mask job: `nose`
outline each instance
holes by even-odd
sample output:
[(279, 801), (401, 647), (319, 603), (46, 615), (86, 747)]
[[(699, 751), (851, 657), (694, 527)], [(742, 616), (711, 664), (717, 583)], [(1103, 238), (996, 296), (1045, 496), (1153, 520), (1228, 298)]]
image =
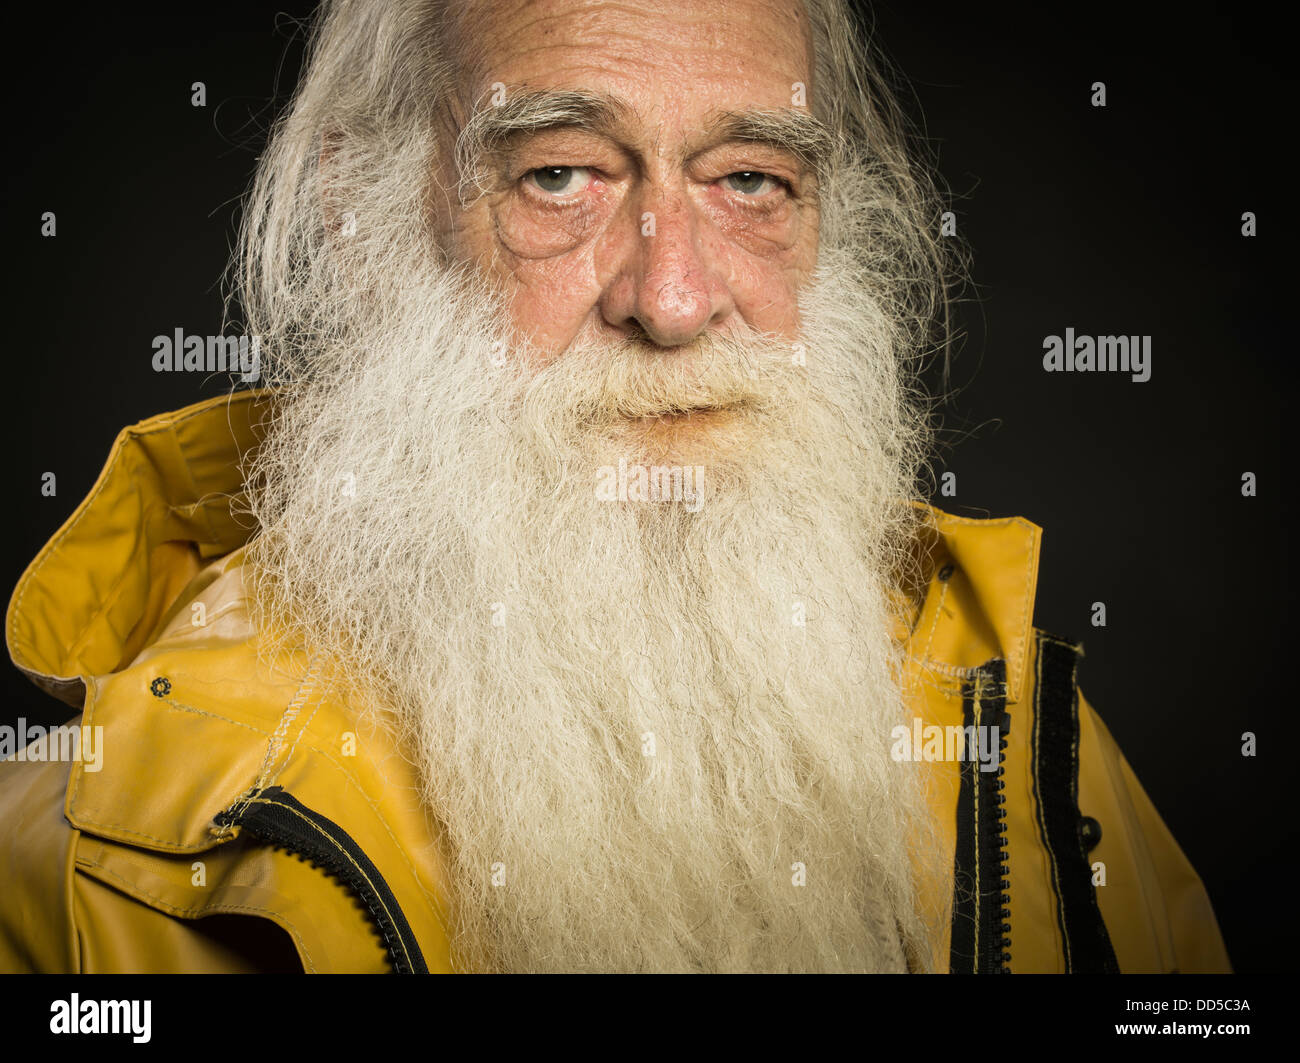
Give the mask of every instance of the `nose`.
[(724, 321), (735, 309), (729, 286), (714, 265), (702, 239), (702, 227), (684, 191), (659, 191), (639, 197), (620, 234), (621, 259), (601, 298), (600, 311), (608, 323), (625, 330), (637, 324), (652, 343), (665, 348), (684, 346), (708, 328)]

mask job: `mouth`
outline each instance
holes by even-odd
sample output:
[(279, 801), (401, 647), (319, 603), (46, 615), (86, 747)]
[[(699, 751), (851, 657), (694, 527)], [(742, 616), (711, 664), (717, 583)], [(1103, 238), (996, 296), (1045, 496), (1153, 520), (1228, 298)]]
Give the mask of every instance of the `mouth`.
[(708, 420), (731, 416), (745, 411), (746, 402), (736, 402), (719, 405), (699, 405), (682, 408), (670, 408), (648, 414), (631, 414), (627, 415), (630, 420), (643, 423), (660, 422), (670, 424), (684, 423), (694, 419)]
[(650, 414), (630, 415), (624, 420), (625, 432), (645, 460), (655, 463), (701, 465), (719, 461), (747, 445), (748, 430), (751, 426), (747, 415), (748, 403), (741, 402), (724, 405), (702, 405), (661, 410)]

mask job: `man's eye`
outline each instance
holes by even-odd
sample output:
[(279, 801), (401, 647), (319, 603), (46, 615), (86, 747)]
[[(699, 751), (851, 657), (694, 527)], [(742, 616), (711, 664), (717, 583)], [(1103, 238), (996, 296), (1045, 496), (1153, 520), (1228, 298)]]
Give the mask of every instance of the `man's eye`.
[(741, 171), (726, 176), (723, 180), (731, 188), (748, 196), (754, 196), (768, 192), (782, 184), (777, 179), (768, 174), (756, 171)]
[(525, 175), (525, 180), (531, 181), (536, 188), (550, 195), (560, 196), (567, 195), (580, 191), (587, 186), (591, 179), (590, 171), (583, 167), (561, 166), (538, 168)]

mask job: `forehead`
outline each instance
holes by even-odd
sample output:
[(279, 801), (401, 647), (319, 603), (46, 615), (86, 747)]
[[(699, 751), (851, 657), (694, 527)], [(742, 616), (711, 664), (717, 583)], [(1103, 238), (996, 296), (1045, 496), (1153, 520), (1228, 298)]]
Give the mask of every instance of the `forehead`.
[(461, 85), (477, 103), (497, 81), (509, 87), (593, 89), (626, 99), (638, 110), (683, 113), (735, 106), (789, 107), (795, 82), (804, 83), (811, 98), (812, 61), (806, 17), (800, 0), (638, 0), (634, 3), (614, 3), (592, 0), (479, 0), (460, 7), (453, 28)]

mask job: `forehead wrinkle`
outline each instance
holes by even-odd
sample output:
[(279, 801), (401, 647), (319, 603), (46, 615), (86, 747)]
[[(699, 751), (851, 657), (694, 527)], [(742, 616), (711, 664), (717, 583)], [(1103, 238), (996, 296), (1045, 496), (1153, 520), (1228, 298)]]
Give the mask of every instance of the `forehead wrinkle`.
[[(542, 55), (548, 60), (538, 71), (547, 74), (578, 62), (587, 67), (607, 61), (611, 74), (627, 76), (629, 66), (643, 67), (646, 76), (667, 73), (661, 57), (646, 52), (647, 44), (722, 54), (734, 61), (739, 54), (733, 30), (753, 27), (754, 17), (730, 18), (674, 0), (667, 18), (650, 11), (654, 4), (608, 0), (569, 0), (566, 4), (545, 0), (460, 0), (460, 8), (449, 21), (448, 31), (454, 53), (459, 53), (461, 70), (470, 84), (512, 82), (496, 65), (515, 66), (522, 58)], [(783, 54), (795, 61), (794, 79), (810, 85), (814, 69), (811, 35), (805, 3), (798, 0), (764, 0), (758, 5), (777, 18), (781, 40), (774, 53), (769, 47), (759, 47), (760, 53)], [(636, 27), (648, 21), (655, 31), (649, 38)], [(614, 16), (626, 13), (636, 24), (626, 24)], [(528, 84), (526, 75), (514, 84)]]
[[(472, 81), (505, 81), (492, 72), (498, 64), (513, 65), (540, 54), (548, 59), (544, 69), (552, 70), (556, 61), (591, 63), (603, 54), (612, 65), (612, 72), (625, 74), (630, 64), (640, 64), (653, 71), (660, 65), (646, 53), (646, 41), (633, 29), (607, 25), (607, 17), (625, 11), (643, 18), (650, 14), (641, 5), (601, 2), (574, 5), (578, 11), (551, 4), (514, 0), (513, 9), (503, 15), (492, 2), (477, 4), (463, 0), (464, 6), (455, 19), (456, 45), (461, 54), (462, 68)], [(680, 24), (712, 26), (709, 16), (679, 9), (675, 24), (658, 26), (662, 30), (680, 29)], [(698, 41), (700, 33), (681, 32), (683, 39)]]

